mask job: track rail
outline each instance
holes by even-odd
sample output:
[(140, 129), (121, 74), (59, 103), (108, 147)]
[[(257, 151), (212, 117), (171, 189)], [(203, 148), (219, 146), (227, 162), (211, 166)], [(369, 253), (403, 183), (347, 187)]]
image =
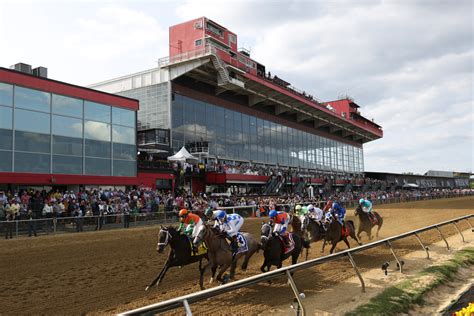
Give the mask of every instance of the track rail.
[[(402, 265), (393, 250), (391, 242), (408, 237), (415, 236), (418, 240), (423, 249), (429, 257), (428, 248), (426, 248), (417, 234), (434, 229), (438, 231), (441, 237), (445, 241), (448, 251), (450, 246), (439, 228), (439, 227), (451, 224), (454, 224), (457, 228), (456, 223), (464, 220), (468, 222), (470, 227), (474, 231), (469, 220), (474, 214), (471, 214), (411, 231), (346, 250), (326, 256), (310, 260), (286, 267), (260, 274), (247, 278), (209, 289), (193, 293), (125, 312), (118, 315), (150, 315), (178, 308), (184, 308), (187, 316), (192, 315), (191, 309), (189, 305), (209, 298), (223, 294), (242, 288), (284, 276), (288, 278), (288, 281), (295, 295), (295, 298), (298, 303), (301, 315), (305, 315), (305, 310), (300, 298), (300, 296), (292, 277), (291, 273), (296, 271), (310, 268), (317, 265), (341, 258), (348, 257), (355, 270), (355, 271), (361, 282), (362, 291), (365, 291), (365, 285), (354, 260), (352, 254), (383, 245), (390, 247), (392, 253), (399, 265), (400, 272), (402, 272)], [(458, 231), (464, 242), (464, 237), (458, 229)]]

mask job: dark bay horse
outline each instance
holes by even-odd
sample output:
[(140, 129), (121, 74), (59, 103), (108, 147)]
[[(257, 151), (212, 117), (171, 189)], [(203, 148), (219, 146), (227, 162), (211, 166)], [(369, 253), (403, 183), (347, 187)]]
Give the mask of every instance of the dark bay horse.
[(162, 253), (164, 249), (167, 245), (170, 245), (170, 252), (163, 268), (156, 278), (146, 289), (147, 290), (156, 284), (158, 286), (164, 277), (169, 268), (177, 266), (181, 267), (195, 262), (199, 262), (200, 284), (201, 289), (204, 289), (202, 278), (206, 267), (202, 267), (202, 259), (206, 258), (209, 261), (207, 253), (200, 255), (192, 255), (192, 249), (189, 238), (177, 231), (175, 227), (171, 226), (161, 226), (158, 239), (157, 248), (157, 253)]
[[(344, 241), (348, 248), (350, 248), (350, 245), (347, 239), (347, 236), (342, 236), (342, 226), (332, 213), (328, 213), (324, 219), (326, 224), (327, 230), (322, 247), (321, 252), (323, 254), (326, 242), (331, 241), (332, 245), (330, 252), (332, 254), (338, 242)], [(348, 220), (344, 222), (347, 230), (349, 230), (349, 236), (353, 239), (360, 245), (361, 245), (355, 234), (355, 228), (353, 220)]]
[(278, 268), (282, 268), (282, 262), (291, 256), (292, 258), (292, 264), (296, 264), (299, 256), (300, 256), (303, 247), (305, 248), (309, 248), (309, 242), (306, 241), (297, 234), (292, 235), (295, 244), (293, 250), (285, 254), (282, 243), (279, 237), (273, 236), (272, 231), (272, 225), (269, 223), (262, 223), (261, 232), (261, 246), (264, 251), (264, 261), (260, 269), (262, 272), (266, 272), (270, 270), (271, 266), (274, 265)]
[(378, 237), (379, 233), (380, 230), (383, 224), (383, 219), (378, 213), (374, 211), (372, 212), (375, 217), (377, 221), (378, 222), (374, 224), (370, 219), (368, 214), (361, 209), (363, 208), (359, 205), (356, 209), (354, 215), (359, 218), (359, 225), (358, 229), (357, 236), (360, 240), (360, 236), (361, 232), (365, 232), (370, 240), (372, 240), (372, 235), (371, 231), (374, 226), (377, 226), (376, 237)]

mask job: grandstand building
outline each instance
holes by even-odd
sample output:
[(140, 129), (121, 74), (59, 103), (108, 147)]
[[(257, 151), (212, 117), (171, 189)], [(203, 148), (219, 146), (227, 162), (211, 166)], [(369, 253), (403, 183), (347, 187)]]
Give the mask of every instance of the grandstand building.
[(138, 185), (136, 154), (136, 113), (140, 105), (136, 100), (65, 83), (47, 78), (47, 69), (43, 67), (32, 69), (28, 64), (16, 64), (10, 69), (0, 68), (0, 189), (15, 189), (22, 186), (63, 187), (96, 185), (133, 186)]
[[(169, 28), (169, 57), (160, 59), (156, 68), (94, 84), (92, 88), (140, 100), (137, 124), (138, 150), (150, 156), (166, 157), (178, 151), (184, 146), (193, 154), (206, 163), (221, 162), (228, 164), (240, 163), (264, 166), (273, 166), (350, 174), (360, 174), (364, 172), (363, 153), (363, 144), (383, 137), (383, 131), (379, 125), (361, 115), (358, 105), (350, 98), (327, 102), (320, 101), (269, 71), (263, 64), (251, 58), (249, 51), (239, 48), (237, 35), (214, 21), (201, 17)], [(204, 185), (214, 184), (265, 183), (269, 177), (235, 174), (221, 174), (209, 173), (203, 177), (190, 180), (194, 191), (203, 189)], [(170, 173), (158, 164), (154, 165), (151, 161), (138, 162), (138, 167), (151, 186), (169, 187)]]

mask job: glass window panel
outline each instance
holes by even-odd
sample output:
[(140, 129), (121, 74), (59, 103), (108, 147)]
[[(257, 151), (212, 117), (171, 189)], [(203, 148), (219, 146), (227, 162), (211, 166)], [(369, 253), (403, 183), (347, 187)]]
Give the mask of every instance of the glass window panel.
[(84, 118), (90, 120), (98, 121), (106, 123), (110, 123), (111, 117), (111, 108), (110, 106), (97, 103), (88, 101), (84, 101)]
[(15, 151), (22, 151), (44, 153), (50, 153), (51, 149), (51, 136), (48, 134), (30, 133), (32, 132), (15, 131)]
[(65, 136), (71, 137), (82, 138), (82, 132), (83, 128), (82, 124), (83, 124), (81, 119), (77, 119), (61, 116), (53, 115), (52, 120), (52, 134), (56, 135)]
[(46, 134), (50, 134), (50, 115), (48, 114), (22, 110), (17, 109), (15, 112), (15, 130), (18, 130)]
[(53, 173), (58, 174), (82, 174), (83, 164), (82, 157), (61, 156), (57, 155), (53, 155)]
[(84, 124), (84, 137), (87, 139), (97, 140), (104, 141), (110, 141), (111, 137), (110, 124), (101, 123), (99, 122), (89, 121), (85, 121)]
[(121, 144), (114, 143), (113, 146), (113, 158), (116, 159), (135, 160), (136, 158), (137, 153), (137, 149), (135, 145)]
[(0, 172), (11, 172), (12, 170), (12, 152), (10, 151), (0, 151)]
[(112, 138), (114, 143), (132, 144), (132, 145), (136, 144), (135, 132), (135, 128), (131, 128), (122, 126), (118, 126), (112, 125), (112, 129), (113, 133)]
[(129, 176), (131, 177), (136, 176), (136, 162), (134, 161), (130, 161), (114, 160), (113, 163), (113, 175), (116, 176)]
[(52, 94), (52, 113), (82, 118), (83, 116), (83, 100), (64, 96), (60, 95)]
[(45, 112), (50, 112), (50, 93), (40, 91), (16, 86), (15, 89), (15, 107), (18, 108), (28, 109)]
[(135, 116), (135, 111), (112, 107), (112, 123), (115, 124), (127, 126), (135, 128), (135, 121), (136, 123)]
[(110, 158), (111, 156), (111, 143), (102, 141), (92, 140), (86, 139), (85, 142), (85, 155), (88, 156), (93, 157)]
[(41, 154), (23, 153), (15, 152), (15, 162), (14, 166), (15, 172), (41, 173), (50, 173), (50, 155)]
[(12, 109), (7, 107), (0, 106), (0, 129), (12, 129)]
[(2, 83), (0, 83), (0, 105), (10, 106), (11, 107), (12, 106), (13, 96), (13, 86), (8, 84)]
[(12, 148), (12, 134), (13, 134), (12, 130), (4, 129), (0, 129), (0, 149), (7, 150), (11, 150)]
[(83, 138), (75, 138), (60, 136), (53, 136), (53, 153), (62, 155), (83, 156)]
[(109, 159), (86, 158), (85, 158), (85, 174), (91, 175), (95, 175), (110, 176), (111, 174), (111, 160)]

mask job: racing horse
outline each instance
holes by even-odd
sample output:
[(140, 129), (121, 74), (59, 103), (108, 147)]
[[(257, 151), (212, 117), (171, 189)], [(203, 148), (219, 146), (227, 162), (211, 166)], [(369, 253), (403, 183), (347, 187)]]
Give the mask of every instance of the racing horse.
[(367, 213), (363, 211), (361, 206), (359, 205), (356, 209), (354, 215), (359, 218), (359, 225), (358, 229), (357, 236), (360, 240), (360, 233), (365, 232), (370, 240), (372, 240), (372, 235), (371, 231), (374, 226), (377, 226), (376, 237), (378, 237), (379, 232), (383, 224), (383, 219), (378, 213), (374, 211), (372, 212), (376, 219), (376, 223), (373, 223), (370, 219), (368, 213)]
[(344, 232), (343, 227), (331, 212), (327, 212), (324, 220), (327, 228), (326, 236), (325, 236), (322, 247), (321, 252), (323, 254), (325, 246), (329, 240), (332, 244), (330, 251), (331, 255), (332, 254), (338, 242), (344, 241), (348, 248), (350, 248), (350, 245), (347, 239), (348, 235), (353, 239), (360, 245), (361, 245), (355, 234), (355, 230), (354, 221), (350, 220), (345, 221), (346, 234)]
[(279, 237), (272, 234), (272, 224), (263, 222), (261, 229), (261, 247), (264, 251), (264, 261), (260, 269), (262, 272), (266, 272), (270, 270), (271, 266), (274, 265), (278, 268), (282, 268), (282, 262), (291, 256), (292, 260), (292, 264), (296, 264), (299, 256), (300, 256), (303, 247), (309, 249), (309, 242), (306, 241), (297, 234), (293, 233), (292, 236), (294, 243), (294, 249), (286, 253), (284, 251), (284, 247)]
[(300, 218), (295, 215), (293, 219), (292, 226), (293, 232), (299, 235), (300, 237), (304, 238), (310, 242), (316, 242), (320, 240), (324, 239), (325, 233), (324, 228), (308, 216), (304, 216), (303, 222), (301, 222)]
[(191, 241), (188, 236), (181, 234), (174, 226), (162, 226), (158, 235), (157, 252), (161, 254), (168, 244), (171, 248), (167, 259), (163, 268), (156, 278), (146, 287), (146, 291), (151, 287), (155, 285), (158, 286), (164, 277), (169, 268), (177, 266), (179, 267), (187, 265), (195, 262), (199, 262), (200, 280), (200, 285), (201, 289), (204, 289), (203, 282), (203, 275), (207, 266), (202, 267), (202, 261), (205, 257), (209, 262), (208, 253), (198, 254), (193, 255), (192, 250)]
[(209, 224), (205, 223), (201, 228), (198, 233), (197, 238), (197, 243), (205, 242), (208, 248), (208, 253), (209, 263), (203, 268), (206, 269), (210, 264), (212, 273), (210, 283), (214, 282), (214, 278), (218, 267), (219, 267), (219, 272), (217, 275), (216, 280), (222, 283), (226, 283), (228, 279), (225, 275), (224, 279), (223, 276), (224, 272), (232, 265), (233, 261), (232, 257), (232, 253), (224, 235), (217, 229), (212, 228)]

